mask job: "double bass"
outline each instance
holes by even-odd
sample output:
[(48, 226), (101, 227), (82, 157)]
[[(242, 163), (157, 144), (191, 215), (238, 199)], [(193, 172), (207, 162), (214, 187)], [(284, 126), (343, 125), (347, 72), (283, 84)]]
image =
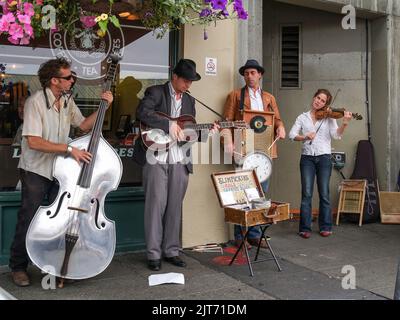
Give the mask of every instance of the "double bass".
[[(59, 288), (63, 286), (64, 279), (86, 279), (97, 275), (107, 268), (114, 256), (116, 240), (115, 223), (107, 218), (104, 212), (105, 198), (108, 192), (117, 189), (122, 175), (122, 163), (120, 157), (102, 135), (102, 128), (107, 106), (107, 101), (101, 100), (93, 129), (90, 133), (72, 141), (70, 145), (79, 149), (84, 149), (92, 154), (92, 160), (88, 163), (84, 162), (80, 164), (72, 157), (57, 155), (53, 165), (53, 176), (58, 180), (60, 187), (55, 201), (50, 206), (41, 206), (37, 211), (29, 227), (26, 238), (26, 248), (31, 261), (43, 271), (61, 278)], [(110, 90), (120, 58), (117, 54), (110, 54), (111, 63), (103, 87), (105, 91)]]

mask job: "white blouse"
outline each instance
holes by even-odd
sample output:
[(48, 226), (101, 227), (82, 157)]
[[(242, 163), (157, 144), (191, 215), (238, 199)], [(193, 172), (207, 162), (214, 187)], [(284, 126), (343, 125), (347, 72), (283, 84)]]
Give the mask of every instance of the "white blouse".
[[(311, 132), (318, 132), (313, 140), (304, 140), (302, 148), (302, 155), (306, 155), (317, 156), (325, 154), (331, 154), (331, 139), (340, 140), (342, 136), (337, 133), (338, 127), (336, 119), (328, 118), (319, 120), (314, 124), (311, 115), (311, 111), (303, 113), (297, 117), (295, 122), (289, 133), (289, 139), (294, 140), (296, 136), (301, 135), (305, 135)], [(317, 131), (319, 127), (319, 131)]]

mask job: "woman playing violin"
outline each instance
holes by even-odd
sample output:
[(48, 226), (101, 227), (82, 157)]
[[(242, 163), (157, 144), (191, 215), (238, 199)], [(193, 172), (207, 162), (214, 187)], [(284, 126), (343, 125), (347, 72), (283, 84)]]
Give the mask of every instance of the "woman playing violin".
[[(332, 95), (327, 89), (319, 89), (315, 94), (313, 98), (310, 110), (298, 116), (293, 126), (290, 131), (289, 138), (295, 141), (300, 141), (303, 143), (300, 164), (302, 191), (302, 196), (300, 212), (301, 217), (299, 228), (299, 235), (307, 240), (311, 235), (312, 209), (312, 200), (315, 177), (317, 182), (319, 197), (319, 227), (320, 235), (326, 237), (332, 234), (332, 218), (329, 191), (329, 185), (332, 167), (331, 156), (331, 139), (340, 140), (352, 117), (352, 113), (347, 111), (343, 113), (344, 117), (340, 128), (335, 119), (329, 117), (329, 111), (328, 107), (332, 101)], [(325, 107), (327, 117), (321, 120), (317, 120), (316, 113)]]

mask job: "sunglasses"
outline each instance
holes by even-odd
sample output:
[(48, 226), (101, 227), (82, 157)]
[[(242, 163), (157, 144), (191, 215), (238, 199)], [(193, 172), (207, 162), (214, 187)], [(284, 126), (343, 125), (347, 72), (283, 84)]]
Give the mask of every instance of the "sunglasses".
[(70, 74), (70, 75), (62, 77), (61, 76), (57, 77), (54, 78), (56, 78), (63, 79), (68, 81), (72, 79), (73, 77), (74, 79), (74, 75), (72, 74)]

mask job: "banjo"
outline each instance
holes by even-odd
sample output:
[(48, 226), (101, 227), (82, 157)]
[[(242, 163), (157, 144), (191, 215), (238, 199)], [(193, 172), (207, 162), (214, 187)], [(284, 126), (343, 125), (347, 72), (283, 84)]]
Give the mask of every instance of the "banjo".
[[(198, 141), (198, 135), (197, 131), (202, 130), (208, 130), (212, 129), (214, 125), (213, 123), (197, 124), (194, 117), (190, 115), (185, 115), (175, 118), (171, 117), (164, 113), (160, 112), (156, 112), (157, 115), (161, 117), (177, 123), (184, 133), (184, 141), (178, 141), (174, 139), (167, 133), (165, 133), (162, 129), (149, 127), (144, 123), (140, 121), (140, 135), (144, 145), (147, 148), (154, 151), (168, 151), (168, 149), (176, 143), (180, 145), (187, 143), (192, 143)], [(217, 123), (221, 129), (233, 128), (238, 129), (244, 129), (248, 126), (245, 121), (222, 121)]]

